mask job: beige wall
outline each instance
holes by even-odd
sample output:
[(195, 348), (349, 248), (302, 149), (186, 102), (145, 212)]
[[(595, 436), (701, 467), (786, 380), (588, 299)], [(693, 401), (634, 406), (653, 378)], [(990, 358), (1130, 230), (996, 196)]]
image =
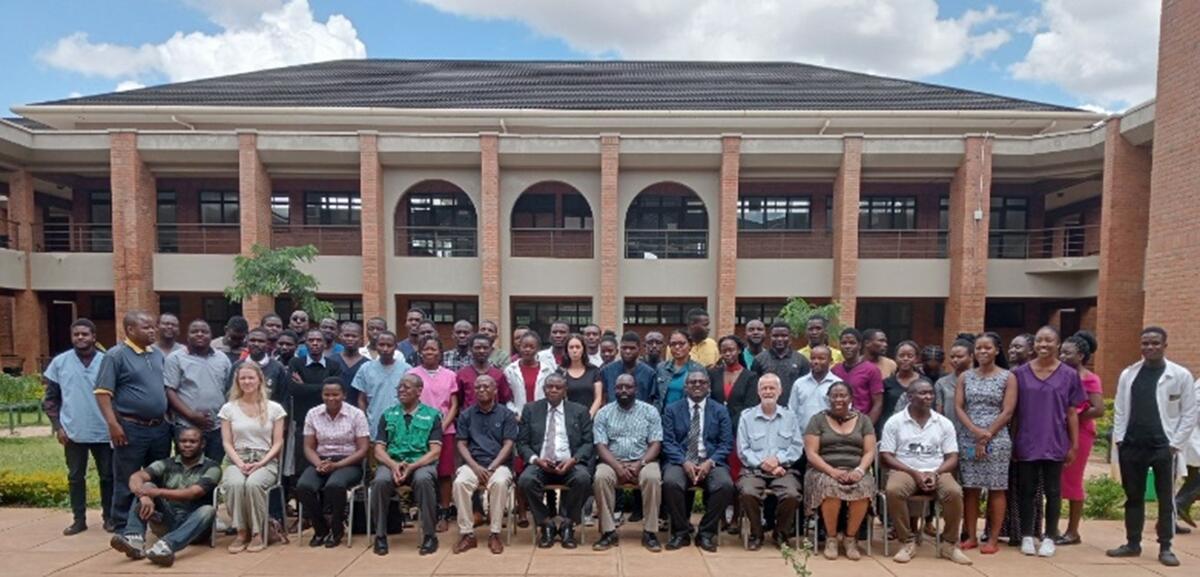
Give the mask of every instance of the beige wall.
[[(988, 264), (988, 298), (1085, 298), (1097, 296), (1098, 274), (1094, 269), (1074, 272), (1028, 272), (1031, 266), (1036, 269), (1044, 265), (1046, 261), (1059, 259), (1044, 259), (1029, 261), (992, 259)], [(1082, 259), (1061, 259), (1065, 260), (1084, 260)]]
[(8, 249), (0, 249), (0, 288), (6, 289), (23, 290), (26, 288), (24, 252)]
[(114, 286), (114, 276), (113, 255), (109, 253), (32, 253), (32, 289), (37, 290), (57, 290), (112, 291)]
[(906, 298), (948, 298), (950, 277), (948, 259), (858, 259), (858, 296), (865, 298), (887, 297)]
[(833, 259), (739, 259), (737, 265), (737, 298), (774, 298), (782, 295), (812, 298), (828, 298), (832, 293)]

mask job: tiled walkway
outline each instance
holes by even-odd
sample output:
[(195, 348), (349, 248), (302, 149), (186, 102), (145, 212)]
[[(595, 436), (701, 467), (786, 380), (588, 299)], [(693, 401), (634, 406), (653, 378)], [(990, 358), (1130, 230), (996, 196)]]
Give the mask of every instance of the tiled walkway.
[[(262, 553), (229, 555), (220, 540), (216, 549), (193, 547), (180, 554), (174, 567), (163, 569), (144, 561), (135, 562), (108, 548), (109, 535), (101, 531), (98, 515), (89, 521), (93, 529), (73, 537), (60, 536), (69, 516), (61, 511), (29, 509), (0, 509), (0, 575), (7, 577), (40, 576), (82, 576), (163, 573), (175, 575), (249, 576), (270, 575), (298, 577), (392, 575), (414, 576), (483, 575), (533, 575), (687, 577), (720, 576), (786, 577), (793, 574), (773, 547), (750, 554), (728, 539), (717, 554), (703, 553), (694, 548), (651, 555), (640, 547), (637, 527), (625, 527), (621, 548), (597, 554), (584, 546), (570, 553), (559, 548), (537, 551), (529, 544), (529, 531), (519, 532), (515, 543), (501, 556), (493, 556), (483, 547), (461, 555), (451, 555), (453, 533), (444, 534), (438, 555), (418, 557), (414, 532), (392, 537), (392, 554), (381, 558), (369, 552), (367, 539), (356, 536), (354, 548), (312, 549), (296, 545), (274, 546)], [(840, 577), (985, 575), (989, 577), (1029, 577), (1037, 575), (1060, 577), (1139, 577), (1200, 575), (1200, 535), (1180, 536), (1175, 548), (1184, 565), (1169, 570), (1155, 561), (1156, 545), (1147, 542), (1144, 557), (1130, 561), (1105, 558), (1102, 550), (1121, 543), (1123, 531), (1119, 522), (1089, 522), (1084, 524), (1085, 545), (1061, 548), (1051, 560), (1024, 557), (1007, 546), (997, 555), (985, 557), (971, 551), (974, 566), (964, 568), (933, 557), (930, 544), (922, 548), (917, 559), (903, 566), (882, 557), (877, 545), (875, 557), (856, 562), (813, 559), (809, 565), (816, 577)]]

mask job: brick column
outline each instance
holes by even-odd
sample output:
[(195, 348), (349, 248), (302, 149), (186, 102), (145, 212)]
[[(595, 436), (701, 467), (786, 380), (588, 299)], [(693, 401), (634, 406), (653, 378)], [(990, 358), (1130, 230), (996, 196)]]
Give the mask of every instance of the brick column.
[(14, 308), (13, 333), (21, 337), (13, 339), (13, 352), (22, 358), (22, 369), (25, 375), (40, 371), (39, 358), (48, 355), (48, 339), (47, 316), (44, 305), (31, 285), (31, 259), (34, 242), (34, 224), (36, 217), (34, 178), (29, 170), (17, 170), (11, 174), (8, 190), (9, 206), (9, 218), (17, 223), (17, 248), (24, 252), (25, 290), (16, 291), (13, 303)]
[(481, 164), (480, 211), (478, 220), (479, 226), (479, 252), (481, 268), (481, 292), (479, 302), (480, 320), (488, 319), (493, 320), (501, 326), (502, 335), (507, 329), (507, 323), (501, 318), (501, 301), (500, 206), (499, 141), (497, 133), (480, 133)]
[(114, 280), (114, 292), (117, 340), (124, 338), (122, 318), (128, 311), (140, 309), (155, 314), (158, 309), (158, 296), (154, 289), (153, 258), (156, 247), (156, 179), (143, 162), (137, 147), (137, 131), (115, 130), (110, 132), (110, 154)]
[(737, 246), (738, 242), (737, 219), (737, 207), (739, 192), (741, 135), (723, 135), (722, 140), (722, 153), (720, 173), (720, 187), (718, 225), (719, 235), (717, 271), (717, 300), (713, 318), (717, 335), (733, 334), (736, 307), (737, 271)]
[(855, 325), (856, 316), (857, 292), (859, 207), (861, 176), (861, 161), (863, 144), (861, 135), (848, 135), (843, 139), (844, 147), (843, 159), (834, 181), (832, 216), (833, 274), (832, 300), (841, 304), (840, 324), (850, 327)]
[[(244, 256), (251, 256), (254, 245), (271, 246), (271, 182), (257, 150), (257, 133), (251, 130), (238, 132), (239, 146), (239, 181), (240, 253)], [(267, 295), (256, 295), (246, 298), (242, 304), (243, 316), (255, 327), (263, 315), (274, 311), (274, 297)]]
[(949, 297), (946, 304), (943, 340), (948, 347), (954, 336), (961, 332), (979, 333), (984, 329), (987, 281), (989, 217), (991, 178), (991, 138), (973, 136), (965, 138), (965, 155), (951, 183), (950, 192), (948, 250), (950, 261), (950, 278)]
[(385, 237), (384, 233), (386, 210), (383, 199), (382, 172), (378, 151), (378, 134), (374, 132), (359, 132), (360, 161), (360, 191), (362, 206), (361, 210), (363, 310), (364, 320), (376, 316), (387, 318), (388, 303), (386, 281)]
[(600, 287), (596, 321), (600, 326), (621, 332), (621, 321), (619, 291), (619, 268), (623, 245), (619, 237), (620, 216), (619, 203), (619, 160), (620, 138), (615, 134), (602, 134), (601, 138), (600, 181), (600, 203), (598, 219), (599, 231)]
[[(1170, 335), (1169, 357), (1194, 371), (1200, 370), (1200, 295), (1196, 288), (1195, 263), (1200, 260), (1200, 210), (1195, 201), (1195, 188), (1200, 176), (1196, 160), (1200, 155), (1200, 142), (1195, 138), (1200, 129), (1200, 62), (1197, 58), (1197, 45), (1200, 41), (1200, 2), (1163, 1), (1161, 19), (1158, 72), (1148, 237), (1145, 266), (1145, 324), (1163, 326)], [(1107, 347), (1133, 347), (1135, 343), (1111, 342)], [(1124, 223), (1124, 215), (1118, 221), (1108, 221), (1109, 226)]]

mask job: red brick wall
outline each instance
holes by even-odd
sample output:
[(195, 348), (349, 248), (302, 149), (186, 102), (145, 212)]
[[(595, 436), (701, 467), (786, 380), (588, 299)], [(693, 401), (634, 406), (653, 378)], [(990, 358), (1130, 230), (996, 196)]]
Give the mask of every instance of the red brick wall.
[(112, 236), (115, 241), (113, 248), (116, 319), (121, 319), (127, 311), (139, 309), (156, 313), (158, 308), (157, 297), (153, 285), (153, 256), (156, 246), (156, 185), (154, 177), (142, 161), (137, 145), (138, 133), (131, 131), (111, 132), (111, 148)]
[(378, 153), (378, 135), (374, 133), (363, 133), (359, 135), (360, 157), (360, 190), (362, 205), (361, 217), (363, 305), (364, 319), (379, 316), (386, 318), (387, 303), (385, 238), (384, 234), (386, 209), (384, 205), (382, 171)]
[[(965, 142), (966, 151), (962, 164), (956, 172), (950, 187), (950, 193), (948, 250), (950, 259), (950, 286), (945, 315), (945, 333), (952, 336), (960, 332), (978, 332), (983, 329), (987, 286), (989, 211), (991, 183), (991, 140), (979, 137), (968, 137)], [(976, 210), (982, 210), (982, 218), (975, 219)]]
[(482, 276), (479, 314), (481, 319), (501, 319), (501, 292), (500, 213), (500, 172), (498, 149), (498, 135), (494, 133), (480, 134), (481, 164), (481, 179), (479, 215), (479, 252)]
[[(257, 150), (257, 134), (253, 132), (240, 132), (238, 136), (239, 140), (239, 182), (240, 252), (243, 256), (250, 256), (254, 245), (271, 246), (271, 214), (270, 210), (271, 182)], [(243, 315), (254, 320), (260, 318), (265, 314), (274, 310), (274, 298), (267, 295), (255, 295), (243, 300)]]
[(620, 137), (614, 134), (605, 134), (601, 136), (600, 183), (600, 204), (598, 217), (599, 235), (600, 284), (597, 302), (597, 322), (602, 326), (619, 327), (621, 318), (619, 291), (619, 265), (622, 254), (622, 244), (619, 239), (619, 159)]
[(833, 255), (834, 261), (832, 298), (842, 305), (842, 325), (854, 326), (857, 303), (858, 232), (862, 145), (862, 136), (847, 136), (844, 140), (844, 152), (842, 162), (835, 177), (832, 214), (833, 222)]
[(732, 333), (734, 327), (735, 307), (737, 284), (737, 209), (739, 185), (741, 136), (727, 135), (722, 138), (722, 155), (720, 177), (718, 227), (720, 238), (717, 257), (717, 296), (715, 309), (712, 313), (712, 327), (717, 335)]

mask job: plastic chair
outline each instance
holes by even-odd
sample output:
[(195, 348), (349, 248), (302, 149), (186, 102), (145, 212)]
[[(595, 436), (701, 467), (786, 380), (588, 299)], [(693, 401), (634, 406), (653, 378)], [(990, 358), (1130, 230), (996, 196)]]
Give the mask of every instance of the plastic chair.
[[(359, 493), (366, 495), (366, 478), (369, 471), (368, 460), (364, 458), (361, 466), (362, 470), (362, 477), (359, 483), (353, 486), (347, 488), (347, 506), (349, 510), (347, 517), (347, 532), (346, 530), (347, 541), (346, 546), (351, 548), (352, 544), (354, 511), (354, 506)], [(303, 531), (303, 504), (297, 500), (297, 515), (298, 519), (296, 536), (297, 542), (301, 542)], [(369, 522), (369, 501), (368, 499), (367, 516)]]

